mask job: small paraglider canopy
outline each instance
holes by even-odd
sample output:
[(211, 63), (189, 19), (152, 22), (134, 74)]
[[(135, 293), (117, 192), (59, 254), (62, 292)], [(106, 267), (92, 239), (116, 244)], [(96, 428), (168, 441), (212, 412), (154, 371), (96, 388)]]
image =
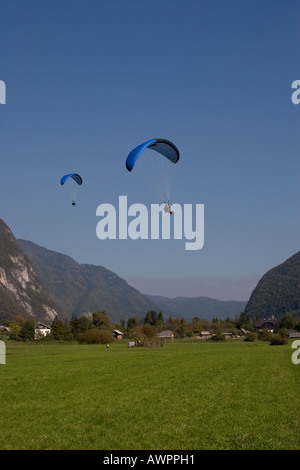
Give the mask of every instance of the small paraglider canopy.
[(71, 174), (64, 175), (61, 179), (61, 185), (62, 185), (70, 178), (71, 178), (79, 185), (83, 184), (82, 183), (82, 179), (80, 175), (75, 173), (69, 173)]
[[(75, 173), (71, 173), (63, 176), (60, 181), (61, 185), (64, 185), (66, 181), (70, 179), (74, 180), (74, 181), (78, 184), (74, 186), (80, 185), (79, 186), (82, 184), (82, 178), (79, 174)], [(77, 190), (73, 188), (72, 189), (72, 206), (74, 206), (76, 205), (75, 198), (76, 192)]]

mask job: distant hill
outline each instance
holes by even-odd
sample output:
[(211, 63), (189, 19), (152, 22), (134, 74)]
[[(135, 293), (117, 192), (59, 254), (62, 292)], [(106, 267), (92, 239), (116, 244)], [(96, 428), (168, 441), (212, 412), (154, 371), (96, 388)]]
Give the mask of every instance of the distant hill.
[(18, 314), (25, 319), (33, 319), (46, 322), (52, 322), (56, 315), (63, 317), (63, 313), (47, 293), (39, 279), (30, 261), (24, 254), (9, 227), (0, 218), (0, 325), (5, 321), (12, 321)]
[(158, 296), (144, 295), (134, 288), (127, 284), (127, 282), (111, 271), (101, 266), (79, 264), (69, 256), (45, 248), (28, 241), (19, 239), (18, 242), (23, 251), (30, 260), (35, 270), (46, 290), (57, 305), (66, 313), (68, 317), (80, 315), (84, 313), (105, 310), (113, 322), (125, 320), (132, 316), (140, 316), (144, 317), (149, 310), (161, 311), (165, 319), (169, 316), (191, 319), (196, 316), (207, 319), (218, 317), (222, 318), (233, 317), (240, 314), (246, 305), (246, 301), (222, 301), (205, 297), (190, 298), (180, 297), (174, 299)]
[(154, 308), (153, 302), (146, 297), (113, 272), (101, 266), (79, 264), (69, 256), (52, 251), (28, 241), (18, 239), (18, 243), (31, 262), (46, 290), (53, 299), (68, 316), (78, 316), (85, 313), (105, 310), (113, 322), (125, 320), (132, 316), (140, 316), (144, 317), (147, 311)]
[(300, 315), (300, 250), (284, 262), (268, 271), (260, 280), (251, 295), (249, 301), (246, 306), (245, 311), (251, 318), (262, 318), (269, 317), (273, 315), (278, 319), (288, 314)]
[(241, 313), (245, 308), (247, 301), (223, 301), (206, 297), (196, 297), (192, 298), (184, 297), (168, 298), (160, 296), (147, 295), (147, 298), (156, 305), (156, 309), (160, 310), (166, 316), (172, 316), (176, 318), (184, 318), (191, 320), (195, 317), (208, 320), (218, 317), (222, 319), (233, 318)]

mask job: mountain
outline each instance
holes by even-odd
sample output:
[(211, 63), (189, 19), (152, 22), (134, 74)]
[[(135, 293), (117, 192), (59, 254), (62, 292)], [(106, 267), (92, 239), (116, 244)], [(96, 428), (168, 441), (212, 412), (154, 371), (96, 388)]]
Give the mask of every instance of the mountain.
[(288, 314), (300, 315), (300, 250), (284, 262), (268, 271), (260, 280), (251, 295), (249, 301), (246, 306), (245, 311), (251, 318), (262, 318), (269, 317), (273, 315), (278, 319)]
[(0, 219), (0, 324), (7, 320), (10, 321), (18, 315), (26, 319), (32, 318), (41, 321), (50, 322), (58, 315), (62, 316), (62, 313), (49, 296), (45, 290), (28, 258), (24, 254), (11, 231), (4, 221)]
[(230, 318), (234, 318), (235, 315), (239, 315), (244, 309), (248, 301), (223, 301), (206, 297), (197, 297), (193, 298), (181, 297), (177, 297), (173, 299), (160, 296), (147, 295), (148, 299), (155, 304), (157, 309), (163, 312), (164, 316), (171, 316), (177, 318), (186, 318), (187, 320), (191, 320), (195, 317), (208, 320), (218, 317), (222, 319)]
[(28, 241), (19, 238), (18, 242), (23, 251), (30, 260), (46, 290), (56, 303), (69, 317), (73, 315), (77, 316), (87, 312), (93, 312), (105, 309), (113, 322), (117, 322), (123, 319), (126, 321), (131, 316), (144, 316), (150, 310), (162, 311), (165, 318), (169, 316), (191, 319), (196, 316), (208, 319), (216, 317), (224, 318), (238, 316), (245, 307), (246, 302), (234, 301), (222, 301), (205, 297), (190, 298), (180, 297), (174, 299), (158, 296), (145, 295), (128, 285), (126, 281), (104, 267), (85, 264), (79, 264), (69, 256), (45, 248)]
[(207, 319), (218, 317), (222, 318), (233, 317), (240, 314), (244, 309), (247, 302), (235, 301), (224, 301), (203, 297), (191, 298), (179, 297), (174, 299), (158, 296), (145, 295), (129, 285), (117, 275), (105, 267), (78, 263), (69, 256), (44, 248), (29, 241), (19, 239), (18, 242), (23, 251), (30, 260), (35, 270), (46, 290), (54, 301), (69, 316), (78, 316), (85, 313), (105, 310), (113, 322), (117, 322), (123, 319), (127, 321), (130, 316), (140, 316), (145, 317), (147, 311), (152, 310), (162, 311), (165, 319), (169, 316), (191, 319), (196, 316)]
[(127, 320), (130, 316), (140, 316), (144, 317), (147, 311), (154, 308), (153, 303), (142, 294), (113, 272), (101, 266), (79, 264), (69, 256), (52, 251), (28, 241), (19, 239), (18, 242), (23, 251), (30, 260), (42, 283), (49, 294), (69, 318), (73, 316), (78, 316), (85, 313), (105, 310), (113, 322), (117, 322), (123, 319)]
[(16, 240), (8, 226), (0, 218), (0, 324), (5, 320), (11, 320), (18, 315), (47, 323), (51, 322), (56, 316), (63, 319), (89, 312), (105, 310), (114, 323), (132, 316), (144, 316), (150, 310), (161, 311), (165, 318), (169, 316), (190, 320), (195, 317), (209, 320), (218, 317), (223, 319), (232, 318), (244, 311), (252, 318), (260, 318), (274, 316), (279, 318), (289, 313), (300, 315), (300, 251), (278, 266), (267, 272), (261, 279), (252, 293), (249, 301), (223, 301), (206, 297), (177, 297), (173, 299), (165, 297), (142, 294), (113, 272), (101, 266), (80, 264), (68, 256), (45, 248), (25, 240)]

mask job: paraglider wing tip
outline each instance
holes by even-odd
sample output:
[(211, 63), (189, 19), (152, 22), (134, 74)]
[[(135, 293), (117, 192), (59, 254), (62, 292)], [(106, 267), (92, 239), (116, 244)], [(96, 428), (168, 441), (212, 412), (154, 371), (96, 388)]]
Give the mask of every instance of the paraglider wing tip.
[(126, 168), (130, 173), (132, 170), (132, 166), (129, 166), (126, 160)]
[(177, 147), (174, 143), (169, 140), (162, 138), (155, 138), (157, 139), (153, 139), (153, 143), (149, 146), (151, 147), (164, 155), (173, 163), (176, 164), (178, 161), (180, 157), (180, 153)]

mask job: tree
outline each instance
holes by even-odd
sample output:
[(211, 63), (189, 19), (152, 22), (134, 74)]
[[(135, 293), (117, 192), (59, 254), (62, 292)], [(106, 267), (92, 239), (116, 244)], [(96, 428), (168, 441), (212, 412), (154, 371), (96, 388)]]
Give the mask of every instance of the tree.
[(138, 346), (142, 345), (144, 337), (144, 334), (142, 325), (136, 325), (131, 329), (130, 334), (130, 338), (136, 342), (134, 343)]
[(21, 328), (19, 334), (19, 335), (23, 340), (24, 341), (29, 341), (34, 340), (35, 336), (35, 333), (34, 320), (27, 320)]
[(90, 320), (84, 315), (82, 315), (82, 316), (78, 318), (74, 317), (70, 320), (70, 327), (73, 335), (76, 339), (78, 336), (78, 335), (88, 330), (90, 324)]
[(137, 317), (131, 316), (133, 317), (129, 317), (127, 321), (127, 328), (130, 329), (134, 328), (138, 323)]
[(172, 331), (177, 332), (178, 330), (178, 320), (172, 317), (169, 317), (165, 325), (166, 329), (168, 329)]
[(278, 330), (283, 329), (281, 328), (291, 329), (295, 329), (295, 327), (297, 323), (296, 319), (292, 316), (290, 315), (286, 315), (279, 320), (278, 325)]
[(183, 338), (187, 336), (187, 332), (189, 328), (189, 326), (187, 320), (185, 318), (181, 318), (179, 324), (179, 332), (178, 330), (179, 335)]
[(245, 312), (241, 312), (240, 316), (237, 322), (237, 328), (240, 329), (242, 328), (246, 330), (250, 330), (254, 328), (253, 327), (252, 322), (250, 318)]
[(153, 325), (145, 324), (142, 328), (144, 335), (145, 338), (150, 338), (148, 339), (155, 337), (153, 336), (157, 336), (158, 332), (157, 328)]
[(13, 321), (9, 323), (8, 328), (9, 326), (9, 338), (12, 340), (16, 340), (18, 337), (19, 333), (21, 329), (21, 327), (18, 323), (13, 320)]
[(212, 340), (217, 342), (221, 341), (225, 341), (225, 334), (224, 336), (220, 330), (217, 330), (215, 334), (213, 335), (212, 336)]
[(13, 321), (21, 327), (23, 324), (24, 326), (25, 321), (23, 317), (21, 315), (17, 315), (14, 319)]
[(143, 325), (137, 325), (131, 330), (130, 334), (130, 338), (134, 340), (137, 346), (145, 346), (149, 347), (158, 346), (160, 345), (160, 342), (158, 338), (158, 331), (157, 327), (154, 326), (147, 323)]
[(115, 328), (117, 329), (124, 330), (125, 328), (125, 321), (123, 318), (121, 321), (115, 324)]
[(104, 327), (108, 329), (112, 329), (112, 324), (107, 313), (104, 311), (100, 311), (98, 312), (94, 312), (92, 315), (92, 325), (98, 328), (100, 328)]
[(56, 317), (53, 322), (51, 327), (52, 331), (52, 335), (53, 339), (58, 340), (63, 340), (66, 332), (66, 328), (65, 324)]
[(152, 310), (147, 312), (144, 320), (144, 324), (149, 324), (153, 326), (157, 326), (158, 322), (158, 315), (156, 311)]
[(160, 331), (164, 329), (165, 326), (162, 312), (159, 312), (158, 317), (157, 325), (156, 325), (157, 327)]
[(201, 326), (201, 322), (199, 318), (198, 317), (194, 317), (192, 320), (192, 324), (191, 326), (194, 334), (196, 333), (200, 333), (201, 329), (202, 329)]

